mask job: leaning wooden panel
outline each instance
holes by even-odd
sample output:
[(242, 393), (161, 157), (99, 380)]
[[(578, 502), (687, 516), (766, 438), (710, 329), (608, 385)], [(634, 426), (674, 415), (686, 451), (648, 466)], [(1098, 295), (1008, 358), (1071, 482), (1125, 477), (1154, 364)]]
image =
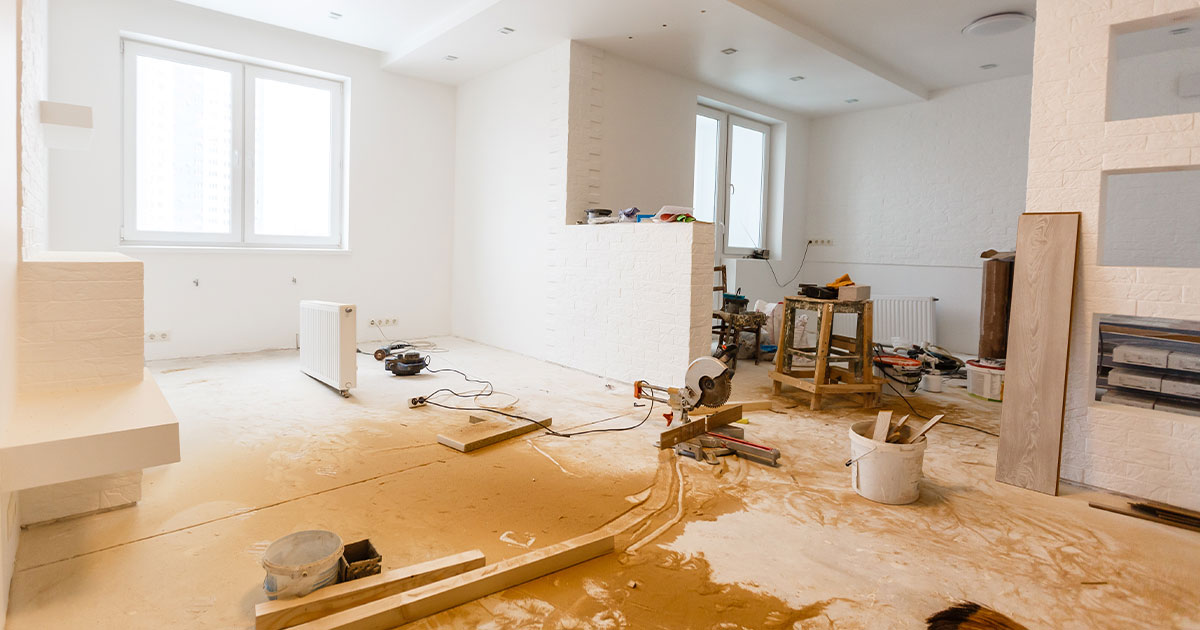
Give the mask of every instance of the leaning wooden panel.
[(296, 630), (387, 630), (495, 593), (606, 554), (614, 550), (614, 535), (602, 531), (585, 535), (416, 589), (374, 601), (295, 627)]
[(481, 551), (474, 550), (326, 587), (300, 598), (264, 602), (256, 605), (256, 630), (279, 630), (317, 619), (358, 605), (403, 592), (467, 572), (484, 566), (485, 558)]
[(1007, 357), (996, 473), (998, 481), (1049, 494), (1057, 493), (1078, 238), (1079, 213), (1026, 213), (1019, 220)]

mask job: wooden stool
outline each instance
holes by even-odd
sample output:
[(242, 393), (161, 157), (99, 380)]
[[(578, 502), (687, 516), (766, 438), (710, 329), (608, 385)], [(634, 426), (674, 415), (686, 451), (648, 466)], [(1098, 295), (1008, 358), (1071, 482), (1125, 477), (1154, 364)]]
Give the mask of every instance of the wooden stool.
[[(776, 354), (776, 368), (770, 373), (774, 394), (780, 394), (785, 383), (811, 393), (810, 409), (819, 410), (823, 395), (858, 395), (862, 397), (864, 408), (878, 407), (882, 384), (875, 382), (872, 372), (872, 327), (873, 305), (871, 301), (839, 301), (793, 296), (784, 298), (783, 328)], [(813, 347), (793, 348), (796, 310), (816, 311), (818, 315), (817, 345)], [(856, 334), (854, 338), (832, 333), (834, 313), (848, 313), (857, 315)], [(793, 371), (792, 362), (795, 355), (814, 360), (814, 367)]]

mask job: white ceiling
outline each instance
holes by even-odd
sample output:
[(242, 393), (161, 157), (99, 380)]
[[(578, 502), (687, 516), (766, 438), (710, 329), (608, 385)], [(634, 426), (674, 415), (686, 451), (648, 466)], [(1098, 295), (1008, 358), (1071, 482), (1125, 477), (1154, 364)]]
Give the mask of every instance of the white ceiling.
[[(1032, 73), (1034, 27), (1026, 27), (1012, 33), (990, 36), (965, 35), (961, 31), (964, 26), (983, 16), (1012, 11), (1035, 15), (1035, 0), (763, 0), (769, 4), (872, 57), (916, 78), (931, 89), (941, 89), (1005, 77)], [(997, 64), (996, 69), (984, 70), (979, 67), (986, 64)]]
[[(460, 83), (571, 38), (623, 57), (719, 87), (787, 110), (816, 115), (912, 102), (927, 97), (930, 90), (1028, 73), (1032, 65), (1033, 28), (989, 38), (961, 35), (962, 27), (978, 17), (1012, 9), (1033, 14), (1033, 0), (585, 0), (179, 0), (188, 3), (386, 52), (388, 70), (451, 84)], [(995, 70), (981, 70), (979, 65), (997, 63)], [(735, 55), (721, 54), (726, 47), (739, 49)], [(337, 21), (329, 17), (330, 10), (343, 14)], [(499, 33), (502, 26), (514, 29), (509, 35)], [(788, 81), (795, 74), (807, 77), (802, 81)]]

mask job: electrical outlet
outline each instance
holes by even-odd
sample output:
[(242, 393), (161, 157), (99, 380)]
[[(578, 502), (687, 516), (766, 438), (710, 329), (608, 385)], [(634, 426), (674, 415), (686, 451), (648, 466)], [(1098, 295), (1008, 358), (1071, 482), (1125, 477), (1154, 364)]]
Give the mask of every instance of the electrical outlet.
[(147, 331), (144, 336), (146, 343), (167, 342), (171, 340), (171, 335), (169, 331)]
[(377, 326), (377, 320), (373, 319), (369, 320), (369, 326)]
[(830, 239), (813, 239), (809, 240), (809, 245), (824, 246), (832, 246), (834, 242)]

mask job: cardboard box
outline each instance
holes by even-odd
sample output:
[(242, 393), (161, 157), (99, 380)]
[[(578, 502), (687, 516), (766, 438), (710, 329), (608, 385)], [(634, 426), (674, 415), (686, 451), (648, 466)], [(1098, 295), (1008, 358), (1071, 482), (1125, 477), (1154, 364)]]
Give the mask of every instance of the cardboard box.
[(838, 301), (862, 301), (870, 299), (870, 285), (849, 285), (839, 288), (838, 297)]
[(1108, 384), (1115, 386), (1137, 389), (1145, 391), (1161, 392), (1163, 377), (1153, 373), (1121, 368), (1110, 370), (1108, 377)]
[(1131, 345), (1118, 345), (1113, 351), (1113, 360), (1119, 363), (1149, 367), (1168, 368), (1168, 357), (1171, 353), (1168, 349), (1145, 346)]

